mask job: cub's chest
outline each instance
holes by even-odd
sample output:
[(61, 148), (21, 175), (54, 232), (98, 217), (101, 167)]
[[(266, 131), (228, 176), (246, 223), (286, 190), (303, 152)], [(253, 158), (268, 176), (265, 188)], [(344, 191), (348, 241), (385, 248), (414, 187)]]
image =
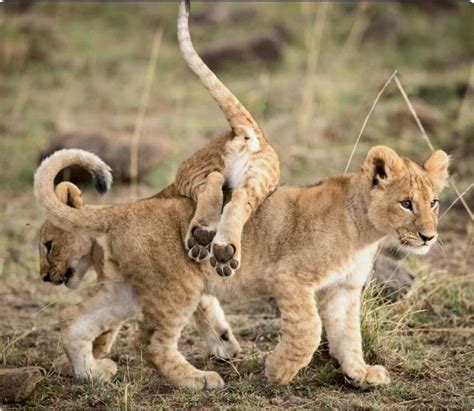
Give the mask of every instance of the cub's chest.
[(355, 287), (360, 287), (364, 285), (372, 271), (374, 258), (380, 242), (378, 242), (352, 254), (340, 267), (333, 269), (329, 269), (321, 281), (317, 288), (318, 290), (339, 284), (349, 284)]

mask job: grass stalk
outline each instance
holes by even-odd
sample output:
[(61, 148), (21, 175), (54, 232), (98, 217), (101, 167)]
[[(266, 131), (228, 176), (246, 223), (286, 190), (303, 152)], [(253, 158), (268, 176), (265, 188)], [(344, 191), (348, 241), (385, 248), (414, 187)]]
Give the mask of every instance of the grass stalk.
[(138, 196), (138, 151), (141, 134), (149, 101), (154, 78), (155, 76), (156, 66), (162, 39), (163, 31), (161, 28), (157, 30), (153, 39), (147, 70), (141, 102), (135, 123), (134, 132), (131, 139), (130, 160), (130, 195), (132, 199), (136, 199)]

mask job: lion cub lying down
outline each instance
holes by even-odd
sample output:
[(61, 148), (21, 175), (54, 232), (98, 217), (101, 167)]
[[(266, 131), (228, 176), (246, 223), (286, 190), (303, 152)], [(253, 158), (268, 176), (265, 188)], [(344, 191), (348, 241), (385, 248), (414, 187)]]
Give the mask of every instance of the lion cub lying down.
[[(121, 291), (105, 288), (84, 304), (76, 308), (70, 317), (64, 316), (63, 342), (76, 376), (110, 376), (92, 356), (92, 341), (108, 329), (113, 321), (121, 322), (128, 305), (127, 296), (138, 297), (143, 314), (142, 342), (146, 358), (170, 381), (179, 386), (201, 389), (222, 387), (224, 382), (217, 373), (196, 369), (179, 353), (177, 343), (182, 329), (196, 308), (205, 292), (221, 299), (254, 298), (273, 295), (281, 312), (282, 336), (274, 350), (266, 359), (266, 375), (271, 383), (285, 384), (292, 380), (301, 368), (307, 366), (320, 342), (321, 330), (324, 325), (331, 354), (337, 359), (343, 372), (355, 385), (363, 387), (389, 383), (389, 378), (384, 366), (366, 364), (363, 356), (360, 323), (361, 291), (372, 269), (373, 258), (382, 240), (388, 237), (408, 252), (426, 254), (437, 238), (438, 196), (447, 182), (449, 158), (443, 151), (436, 151), (420, 166), (385, 146), (376, 146), (369, 151), (360, 171), (329, 178), (312, 187), (281, 187), (266, 199), (244, 227), (242, 262), (239, 275), (225, 279), (214, 275), (210, 267), (193, 263), (179, 245), (185, 236), (194, 211), (194, 202), (185, 198), (156, 198), (100, 208), (72, 208), (60, 201), (54, 192), (54, 179), (60, 170), (71, 165), (84, 166), (95, 178), (97, 188), (106, 189), (111, 181), (107, 166), (93, 154), (78, 150), (61, 150), (42, 162), (35, 175), (35, 197), (52, 223), (66, 231), (74, 231), (88, 238), (96, 238), (103, 251), (103, 269), (105, 274), (120, 272), (123, 279)], [(220, 198), (223, 185), (212, 184), (207, 188), (209, 195)]]
[[(92, 267), (97, 275), (97, 282), (89, 291), (84, 301), (77, 305), (64, 309), (60, 314), (62, 333), (68, 333), (69, 329), (65, 325), (74, 321), (75, 312), (83, 312), (85, 307), (99, 295), (115, 295), (122, 298), (122, 306), (110, 315), (109, 327), (92, 340), (92, 353), (103, 378), (110, 378), (116, 371), (116, 366), (111, 360), (102, 358), (108, 354), (121, 327), (124, 322), (140, 313), (140, 305), (136, 295), (129, 285), (124, 283), (119, 272), (115, 269), (104, 271), (104, 251), (94, 237), (87, 236), (77, 231), (71, 232), (56, 227), (47, 220), (41, 227), (39, 244), (40, 268), (42, 279), (57, 285), (64, 283), (68, 288), (77, 289), (87, 271)], [(197, 329), (207, 346), (209, 354), (221, 359), (228, 359), (241, 351), (217, 299), (209, 295), (203, 295), (194, 314)], [(76, 209), (84, 208), (80, 190), (73, 184), (64, 181), (56, 187), (55, 194), (61, 202)], [(55, 362), (55, 368), (63, 374), (71, 374), (72, 371), (67, 357), (61, 356)], [(94, 377), (94, 366), (84, 375), (76, 375), (80, 377)], [(83, 317), (81, 325), (87, 334), (87, 321)]]

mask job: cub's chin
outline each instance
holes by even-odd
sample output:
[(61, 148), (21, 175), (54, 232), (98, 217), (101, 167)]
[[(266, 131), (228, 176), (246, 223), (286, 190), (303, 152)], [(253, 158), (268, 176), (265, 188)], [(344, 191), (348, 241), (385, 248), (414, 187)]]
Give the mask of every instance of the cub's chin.
[(401, 249), (405, 252), (409, 254), (421, 255), (425, 255), (429, 252), (431, 247), (430, 245), (412, 246), (403, 244), (402, 246), (401, 244)]

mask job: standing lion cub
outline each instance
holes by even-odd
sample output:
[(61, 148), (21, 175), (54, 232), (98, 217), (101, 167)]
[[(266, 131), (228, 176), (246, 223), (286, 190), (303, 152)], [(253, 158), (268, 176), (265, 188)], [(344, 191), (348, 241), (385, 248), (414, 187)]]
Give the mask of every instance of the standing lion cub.
[(389, 383), (390, 379), (384, 366), (367, 364), (364, 359), (360, 326), (361, 291), (372, 270), (373, 259), (382, 239), (390, 238), (406, 251), (421, 254), (427, 253), (436, 241), (439, 204), (438, 197), (447, 182), (449, 158), (443, 151), (435, 151), (421, 166), (387, 147), (377, 146), (369, 151), (360, 171), (325, 179), (320, 184), (308, 187), (280, 187), (263, 202), (244, 227), (242, 262), (239, 274), (227, 280), (214, 275), (210, 267), (191, 263), (182, 247), (177, 247), (185, 237), (194, 209), (194, 203), (188, 198), (156, 198), (95, 209), (69, 207), (58, 199), (54, 192), (54, 179), (63, 168), (73, 165), (84, 166), (95, 178), (97, 188), (105, 192), (110, 182), (110, 174), (106, 165), (95, 155), (79, 150), (62, 150), (43, 161), (36, 173), (34, 188), (36, 199), (52, 223), (61, 228), (96, 238), (104, 251), (104, 272), (120, 271), (122, 288), (96, 295), (70, 318), (65, 318), (62, 331), (64, 344), (76, 376), (87, 376), (89, 372), (101, 378), (108, 377), (97, 363), (92, 360), (92, 341), (115, 322), (120, 322), (128, 303), (123, 296), (132, 291), (140, 303), (143, 314), (142, 341), (146, 358), (170, 381), (178, 386), (205, 389), (222, 387), (225, 383), (216, 372), (199, 370), (190, 364), (179, 351), (177, 343), (183, 328), (205, 292), (221, 299), (252, 299), (272, 295), (276, 300), (281, 314), (282, 334), (278, 344), (266, 359), (265, 372), (270, 383), (286, 384), (296, 376), (300, 369), (308, 365), (320, 342), (322, 326), (325, 330), (331, 355), (337, 359), (343, 372), (354, 385), (363, 387)]

